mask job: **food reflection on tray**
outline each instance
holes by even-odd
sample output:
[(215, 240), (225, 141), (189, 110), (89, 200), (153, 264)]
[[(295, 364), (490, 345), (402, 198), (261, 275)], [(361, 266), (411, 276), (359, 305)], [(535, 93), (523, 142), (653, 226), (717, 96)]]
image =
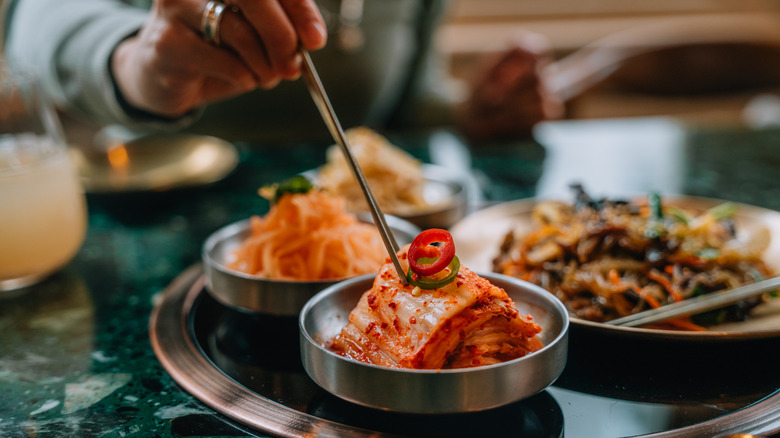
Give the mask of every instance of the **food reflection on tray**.
[[(599, 323), (693, 297), (758, 281), (776, 275), (775, 245), (770, 238), (773, 222), (780, 218), (779, 213), (734, 203), (696, 198), (666, 198), (654, 193), (629, 200), (592, 199), (579, 185), (574, 185), (575, 199), (574, 203), (555, 200), (523, 201), (499, 205), (475, 214), (453, 227), (453, 234), (462, 241), (466, 239), (464, 258), (494, 271), (530, 281), (552, 292), (565, 303), (575, 321)], [(777, 307), (772, 293), (722, 309), (677, 319), (644, 329), (670, 329), (708, 333), (726, 330), (741, 331), (750, 326), (754, 331), (780, 330), (780, 326), (764, 318), (761, 325), (753, 327), (754, 315), (764, 315), (766, 307)], [(484, 232), (472, 234), (478, 224), (496, 224), (488, 240)]]

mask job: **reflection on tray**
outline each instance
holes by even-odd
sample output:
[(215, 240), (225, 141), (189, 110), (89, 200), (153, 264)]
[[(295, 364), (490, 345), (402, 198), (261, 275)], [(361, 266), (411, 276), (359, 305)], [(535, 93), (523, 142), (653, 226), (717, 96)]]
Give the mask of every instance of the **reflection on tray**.
[[(691, 344), (663, 342), (634, 355), (626, 355), (625, 343), (633, 342), (631, 338), (599, 338), (580, 330), (572, 331), (568, 366), (553, 387), (524, 401), (488, 411), (455, 415), (416, 415), (385, 412), (359, 406), (335, 397), (318, 387), (304, 372), (300, 363), (297, 322), (296, 318), (272, 318), (241, 313), (221, 305), (208, 295), (200, 282), (190, 293), (196, 293), (194, 303), (187, 314), (189, 337), (214, 367), (257, 396), (327, 422), (311, 422), (312, 431), (326, 424), (340, 424), (347, 428), (361, 428), (379, 437), (384, 433), (419, 434), (423, 436), (476, 436), (475, 428), (494, 436), (512, 435), (561, 437), (567, 429), (577, 436), (600, 437), (603, 428), (594, 429), (593, 423), (610, 423), (609, 432), (619, 436), (658, 432), (697, 424), (709, 418), (716, 419), (754, 403), (773, 392), (780, 381), (776, 372), (770, 372), (775, 361), (766, 360), (750, 364), (744, 358), (757, 356), (778, 346), (759, 343), (741, 343), (747, 350), (732, 351), (730, 343), (711, 343), (698, 349), (711, 353), (687, 355), (692, 359), (680, 362), (675, 357), (658, 353), (691, 348)], [(715, 361), (718, 354), (727, 360)]]
[(307, 412), (321, 418), (370, 429), (378, 429), (386, 432), (405, 435), (426, 436), (512, 436), (535, 437), (561, 437), (563, 424), (563, 412), (553, 397), (546, 390), (525, 400), (488, 411), (447, 415), (424, 415), (392, 413), (358, 406), (338, 398), (322, 390), (312, 401)]
[(560, 437), (563, 429), (563, 414), (561, 408), (546, 391), (523, 401), (488, 411), (453, 415), (415, 415), (386, 412), (359, 406), (336, 397), (321, 389), (310, 379), (303, 369), (300, 359), (298, 322), (296, 318), (270, 316), (242, 313), (225, 307), (203, 292), (192, 316), (192, 329), (195, 339), (205, 355), (221, 370), (239, 383), (262, 396), (300, 411), (325, 419), (384, 432), (422, 436), (441, 436), (480, 435), (486, 433), (490, 436), (522, 433), (526, 437)]

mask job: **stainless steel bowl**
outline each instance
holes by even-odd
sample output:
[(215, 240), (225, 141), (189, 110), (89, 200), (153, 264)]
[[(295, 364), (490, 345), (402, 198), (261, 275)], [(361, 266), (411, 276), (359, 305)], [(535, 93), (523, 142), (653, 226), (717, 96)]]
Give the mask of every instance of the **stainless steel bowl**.
[(458, 177), (458, 173), (454, 173), (443, 167), (430, 164), (423, 164), (423, 173), (426, 183), (422, 194), (431, 207), (418, 212), (399, 214), (400, 217), (413, 223), (424, 229), (431, 228), (448, 228), (456, 223), (466, 215), (468, 207), (468, 194), (464, 182)]
[(357, 404), (389, 411), (424, 414), (452, 413), (485, 410), (518, 401), (540, 392), (556, 380), (564, 369), (567, 354), (569, 321), (566, 309), (552, 294), (533, 284), (499, 274), (481, 274), (496, 285), (505, 289), (521, 313), (530, 314), (543, 330), (540, 335), (545, 346), (540, 350), (524, 357), (494, 365), (454, 370), (413, 370), (384, 367), (358, 362), (336, 354), (323, 347), (323, 343), (337, 334), (347, 323), (349, 314), (363, 293), (371, 287), (374, 275), (366, 275), (341, 282), (320, 292), (305, 305), (299, 318), (302, 361), (306, 372), (317, 384), (334, 395)]
[[(246, 219), (226, 226), (218, 230), (208, 237), (202, 248), (202, 258), (207, 291), (218, 301), (228, 306), (242, 311), (282, 316), (297, 316), (307, 301), (318, 292), (344, 279), (313, 281), (295, 281), (275, 280), (245, 273), (227, 268), (226, 263), (230, 256), (243, 242), (251, 234), (250, 221)], [(385, 215), (387, 222), (399, 245), (410, 243), (420, 231), (416, 226), (399, 218)], [(359, 213), (358, 217), (362, 222), (373, 223), (369, 213)]]
[[(423, 197), (432, 206), (412, 212), (393, 212), (395, 216), (408, 221), (424, 229), (431, 228), (448, 228), (464, 218), (469, 209), (469, 196), (475, 196), (479, 194), (470, 194), (466, 183), (459, 172), (453, 172), (444, 167), (431, 164), (423, 164), (422, 168), (425, 185), (423, 189)], [(319, 177), (318, 168), (301, 173), (316, 185)]]

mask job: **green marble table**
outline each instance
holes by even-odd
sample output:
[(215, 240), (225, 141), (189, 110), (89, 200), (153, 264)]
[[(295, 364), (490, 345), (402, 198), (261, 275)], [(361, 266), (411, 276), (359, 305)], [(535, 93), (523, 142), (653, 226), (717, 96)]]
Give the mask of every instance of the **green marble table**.
[[(252, 434), (230, 422), (178, 387), (158, 362), (150, 346), (148, 328), (150, 313), (159, 295), (181, 272), (199, 261), (201, 244), (211, 232), (229, 223), (268, 211), (268, 204), (255, 193), (257, 188), (323, 164), (325, 144), (282, 146), (238, 144), (242, 160), (234, 173), (214, 185), (157, 193), (136, 193), (88, 196), (89, 232), (77, 258), (48, 280), (14, 295), (0, 297), (0, 437), (82, 436), (87, 437), (136, 437), (243, 436)], [(692, 128), (652, 120), (642, 129), (620, 120), (595, 127), (608, 131), (616, 127), (630, 127), (629, 132), (611, 143), (622, 143), (626, 158), (613, 146), (606, 147), (577, 130), (589, 125), (574, 125), (574, 140), (545, 137), (548, 141), (568, 143), (544, 147), (534, 140), (468, 147), (484, 204), (523, 198), (546, 192), (574, 177), (588, 181), (590, 171), (597, 175), (592, 187), (637, 190), (673, 190), (679, 193), (727, 199), (780, 210), (780, 129), (754, 130), (738, 128)], [(423, 132), (388, 133), (393, 141), (426, 162), (435, 157), (429, 146), (431, 133)], [(600, 169), (625, 158), (630, 161), (640, 156), (640, 164), (627, 173), (613, 175)], [(673, 145), (654, 149), (641, 129), (652, 133), (659, 129), (671, 135)], [(549, 175), (560, 175), (557, 181), (549, 180)]]

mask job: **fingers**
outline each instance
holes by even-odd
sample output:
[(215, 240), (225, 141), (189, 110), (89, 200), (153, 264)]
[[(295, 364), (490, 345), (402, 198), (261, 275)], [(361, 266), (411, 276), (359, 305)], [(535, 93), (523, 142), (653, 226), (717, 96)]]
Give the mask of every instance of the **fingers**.
[(304, 48), (308, 50), (316, 50), (322, 48), (326, 44), (327, 34), (323, 18), (315, 4), (308, 0), (280, 0), (298, 35), (301, 43)]
[[(193, 63), (197, 65), (197, 69), (204, 75), (208, 77), (214, 77), (226, 82), (231, 83), (238, 87), (242, 88), (246, 91), (253, 89), (257, 86), (257, 80), (253, 71), (248, 68), (246, 64), (240, 57), (233, 53), (205, 43), (201, 43), (206, 47), (200, 47), (198, 51), (188, 60), (186, 55), (180, 52), (178, 62), (185, 63)], [(197, 40), (192, 43), (197, 44)]]
[(260, 87), (268, 89), (277, 85), (283, 77), (282, 73), (276, 71), (269, 58), (268, 52), (263, 42), (248, 22), (239, 14), (230, 10), (224, 14), (221, 30), (221, 38), (224, 46), (234, 52), (253, 73)]
[[(295, 79), (300, 75), (301, 59), (298, 51), (299, 45), (312, 51), (325, 45), (327, 36), (323, 19), (313, 0), (223, 0), (228, 6), (222, 14), (218, 30), (221, 49), (234, 52), (254, 74), (259, 86), (266, 88), (274, 87), (283, 79)], [(202, 34), (201, 23), (207, 0), (157, 0), (155, 5), (170, 17), (174, 17), (184, 22), (195, 34)]]
[[(266, 64), (271, 71), (285, 79), (296, 79), (300, 74), (302, 60), (298, 52), (299, 45), (312, 51), (324, 46), (327, 36), (324, 21), (315, 3), (311, 0), (225, 0), (240, 9), (240, 15), (259, 39)], [(241, 53), (243, 58), (249, 62), (255, 56), (243, 54), (248, 50), (242, 48), (242, 43), (250, 38), (244, 33), (244, 39), (233, 37), (236, 42), (230, 43), (231, 36), (225, 35), (229, 46)], [(249, 32), (246, 26), (241, 32)]]
[[(256, 81), (254, 75), (240, 58), (233, 53), (208, 44), (199, 36), (192, 32), (188, 32), (186, 27), (176, 22), (154, 22), (143, 29), (140, 35), (149, 48), (153, 48), (149, 60), (154, 72), (163, 77), (172, 72), (178, 72), (194, 77), (201, 75), (217, 77), (241, 87), (249, 89), (256, 87)], [(177, 84), (169, 84), (175, 88)]]
[[(296, 29), (279, 1), (275, 0), (247, 1), (231, 0), (240, 8), (242, 17), (253, 30), (264, 50), (263, 54), (271, 71), (284, 78), (295, 78), (300, 70), (300, 60), (297, 56), (298, 40)], [(250, 36), (246, 35), (243, 39), (231, 41), (231, 37), (227, 33), (224, 37), (226, 43), (241, 53), (243, 49), (240, 44), (249, 41)]]
[(547, 52), (543, 41), (529, 33), (518, 37), (507, 51), (503, 52), (496, 58), (486, 63), (485, 68), (472, 85), (472, 93), (461, 109), (458, 117), (460, 126), (465, 135), (473, 140), (518, 138), (528, 134), (536, 123), (562, 115), (563, 109), (561, 102), (551, 96), (546, 87), (546, 80), (541, 67), (546, 61)]

